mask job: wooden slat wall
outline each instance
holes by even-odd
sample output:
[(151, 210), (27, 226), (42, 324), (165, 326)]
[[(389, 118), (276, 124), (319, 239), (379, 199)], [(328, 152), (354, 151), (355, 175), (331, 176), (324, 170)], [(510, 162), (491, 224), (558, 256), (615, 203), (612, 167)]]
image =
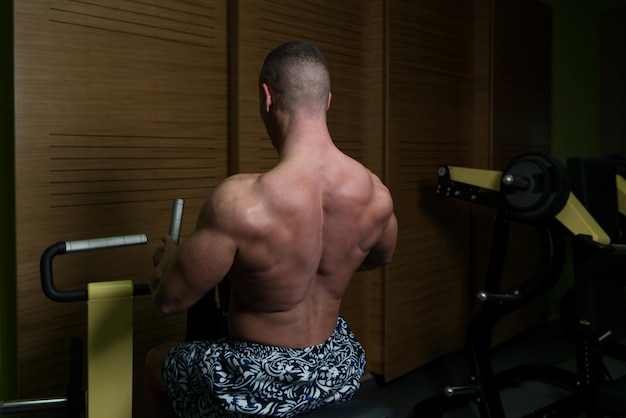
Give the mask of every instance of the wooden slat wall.
[[(510, 160), (525, 152), (551, 152), (551, 87), (552, 13), (550, 7), (538, 1), (516, 0), (498, 0), (493, 3), (494, 26), (493, 31), (493, 152), (492, 167), (499, 170), (504, 169)], [(511, 233), (509, 250), (503, 278), (503, 288), (510, 288), (532, 277), (533, 271), (543, 257), (541, 236), (533, 226), (516, 223)], [(499, 323), (494, 335), (494, 344), (503, 341), (544, 320), (549, 310), (548, 299), (544, 297), (534, 302), (528, 307), (513, 313)], [(528, 22), (532, 22), (533, 31), (527, 31)]]
[[(548, 150), (550, 141), (550, 43), (551, 19), (549, 9), (535, 1), (477, 0), (471, 3), (392, 0), (388, 2), (388, 44), (389, 74), (388, 111), (389, 181), (395, 200), (401, 229), (395, 262), (389, 267), (386, 285), (384, 376), (390, 380), (462, 345), (471, 313), (477, 308), (475, 294), (483, 285), (491, 236), (490, 230), (493, 214), (491, 210), (435, 197), (433, 192), (438, 164), (503, 169), (503, 164), (522, 151)], [(541, 257), (533, 231), (518, 227), (512, 232), (513, 248), (522, 255), (507, 260), (503, 288), (527, 279), (533, 261)], [(528, 309), (506, 319), (497, 331), (496, 340), (503, 341), (543, 319), (547, 311), (545, 301), (539, 301)], [(522, 28), (530, 22), (538, 27), (529, 37)]]
[[(155, 0), (151, 4), (118, 0), (88, 3), (65, 0), (24, 0), (15, 4), (16, 82), (16, 159), (20, 372), (21, 396), (61, 395), (65, 386), (67, 341), (85, 333), (85, 308), (79, 304), (57, 304), (44, 299), (39, 288), (38, 260), (46, 246), (57, 241), (144, 232), (155, 242), (167, 229), (172, 198), (183, 197), (187, 202), (182, 237), (192, 229), (199, 206), (212, 187), (230, 173), (267, 171), (277, 160), (258, 113), (258, 72), (268, 51), (286, 40), (307, 39), (318, 45), (328, 57), (333, 86), (333, 101), (329, 115), (330, 131), (338, 146), (382, 177), (392, 191), (401, 228), (395, 261), (386, 269), (355, 276), (341, 310), (368, 351), (368, 369), (391, 380), (462, 345), (479, 283), (475, 257), (483, 257), (486, 250), (474, 247), (477, 230), (484, 234), (484, 214), (462, 203), (435, 196), (436, 172), (440, 164), (496, 168), (519, 149), (546, 149), (550, 137), (546, 133), (546, 50), (533, 51), (545, 41), (546, 20), (533, 14), (523, 15), (539, 21), (543, 35), (530, 36), (511, 55), (506, 48), (528, 32), (506, 31), (520, 12), (506, 0), (476, 0), (472, 2), (415, 0), (342, 1), (308, 0), (185, 1)], [(82, 287), (90, 280), (129, 278), (146, 282), (153, 245), (62, 257), (55, 265), (60, 288)], [(166, 338), (182, 338), (183, 318), (161, 318), (146, 298), (136, 302), (136, 371), (139, 375), (145, 350)], [(141, 384), (136, 385), (135, 405), (140, 405)], [(531, 129), (532, 139), (518, 133)]]
[(492, 114), (493, 110), (491, 97), (493, 88), (492, 77), (492, 52), (493, 27), (492, 0), (474, 0), (474, 15), (473, 20), (474, 24), (473, 43), (473, 111), (471, 160), (474, 168), (490, 169), (492, 150)]
[[(550, 152), (551, 100), (551, 47), (552, 15), (550, 7), (538, 1), (526, 1), (522, 0), (506, 1), (494, 1), (493, 104), (494, 113), (493, 120), (493, 163), (494, 169), (503, 169), (510, 160), (521, 153), (531, 151)], [(527, 30), (529, 22), (533, 22), (533, 30)]]
[[(237, 50), (238, 73), (237, 94), (238, 123), (235, 136), (239, 138), (236, 147), (239, 151), (238, 163), (242, 172), (256, 172), (269, 170), (276, 163), (276, 153), (272, 147), (259, 116), (258, 93), (258, 74), (265, 56), (269, 51), (283, 42), (302, 39), (314, 42), (324, 53), (330, 66), (333, 98), (328, 118), (330, 131), (338, 147), (367, 166), (382, 177), (384, 160), (383, 123), (384, 110), (383, 95), (383, 1), (362, 2), (357, 0), (337, 2), (313, 0), (295, 2), (286, 0), (238, 1)], [(368, 369), (382, 373), (382, 306), (383, 302), (382, 275), (381, 270), (357, 275), (351, 284), (342, 306), (342, 312), (368, 352)]]
[[(158, 0), (148, 3), (112, 0), (93, 2), (24, 0), (15, 3), (16, 184), (20, 396), (37, 397), (62, 394), (65, 389), (68, 341), (72, 337), (84, 337), (86, 318), (85, 303), (60, 304), (47, 300), (40, 290), (38, 266), (41, 251), (54, 242), (104, 236), (146, 233), (152, 242), (145, 246), (68, 255), (54, 263), (59, 288), (84, 288), (87, 282), (106, 279), (132, 279), (145, 284), (151, 271), (151, 253), (168, 227), (172, 198), (181, 197), (187, 199), (182, 236), (192, 231), (197, 210), (211, 188), (227, 174), (227, 120), (226, 0), (188, 1)], [(136, 382), (140, 383), (144, 352), (166, 338), (183, 338), (184, 317), (164, 318), (157, 313), (147, 297), (137, 299), (135, 311)], [(137, 385), (135, 406), (141, 405), (141, 384)]]
[(388, 47), (389, 73), (388, 110), (389, 182), (395, 201), (400, 230), (396, 256), (389, 268), (386, 286), (385, 343), (385, 379), (390, 380), (454, 349), (461, 346), (468, 318), (470, 253), (468, 208), (437, 197), (435, 191), (437, 167), (442, 164), (467, 166), (472, 164), (473, 124), (473, 2), (441, 1), (390, 0), (389, 5), (388, 26), (389, 36)]

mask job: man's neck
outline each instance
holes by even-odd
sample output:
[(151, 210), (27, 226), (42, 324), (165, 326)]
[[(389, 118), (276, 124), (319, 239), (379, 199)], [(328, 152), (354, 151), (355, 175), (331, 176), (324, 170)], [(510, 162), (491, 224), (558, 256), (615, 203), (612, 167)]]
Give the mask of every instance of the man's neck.
[(296, 119), (291, 119), (290, 123), (284, 124), (277, 142), (279, 156), (283, 159), (291, 155), (304, 152), (306, 153), (317, 152), (330, 146), (334, 146), (333, 142), (327, 127), (325, 119), (301, 118)]

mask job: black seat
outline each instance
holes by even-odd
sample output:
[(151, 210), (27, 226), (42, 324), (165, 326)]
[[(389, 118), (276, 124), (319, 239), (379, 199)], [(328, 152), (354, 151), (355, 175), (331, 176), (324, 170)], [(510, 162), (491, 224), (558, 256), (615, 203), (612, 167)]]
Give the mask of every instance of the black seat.
[(615, 414), (622, 414), (626, 413), (626, 375), (600, 385), (596, 392), (596, 401), (602, 410)]
[(396, 417), (394, 410), (379, 402), (366, 400), (354, 399), (349, 401), (331, 404), (320, 408), (316, 410), (299, 416), (302, 418), (392, 418)]

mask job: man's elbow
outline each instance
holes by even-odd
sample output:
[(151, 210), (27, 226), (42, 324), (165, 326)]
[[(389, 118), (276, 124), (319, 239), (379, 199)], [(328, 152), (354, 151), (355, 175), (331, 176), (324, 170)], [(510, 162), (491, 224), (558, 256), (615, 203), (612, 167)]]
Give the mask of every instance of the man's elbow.
[(157, 309), (164, 315), (168, 316), (174, 314), (178, 312), (179, 311), (172, 306), (173, 305), (163, 304), (159, 304), (161, 305), (157, 305)]
[(376, 257), (371, 254), (366, 258), (358, 269), (358, 271), (367, 271), (382, 267), (391, 263), (393, 253), (387, 254), (378, 254)]
[(170, 315), (178, 313), (184, 310), (180, 306), (180, 305), (171, 300), (166, 300), (155, 295), (153, 298), (153, 303), (160, 312), (165, 315)]

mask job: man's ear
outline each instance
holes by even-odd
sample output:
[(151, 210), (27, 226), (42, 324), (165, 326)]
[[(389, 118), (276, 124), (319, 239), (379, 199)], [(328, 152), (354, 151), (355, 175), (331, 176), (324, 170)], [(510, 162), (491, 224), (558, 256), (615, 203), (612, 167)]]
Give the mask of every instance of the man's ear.
[(262, 83), (263, 95), (264, 95), (263, 100), (263, 106), (265, 111), (268, 112), (273, 103), (273, 96), (270, 88), (266, 83)]
[(327, 108), (326, 110), (328, 111), (330, 108), (332, 97), (332, 92), (329, 91), (328, 97)]

